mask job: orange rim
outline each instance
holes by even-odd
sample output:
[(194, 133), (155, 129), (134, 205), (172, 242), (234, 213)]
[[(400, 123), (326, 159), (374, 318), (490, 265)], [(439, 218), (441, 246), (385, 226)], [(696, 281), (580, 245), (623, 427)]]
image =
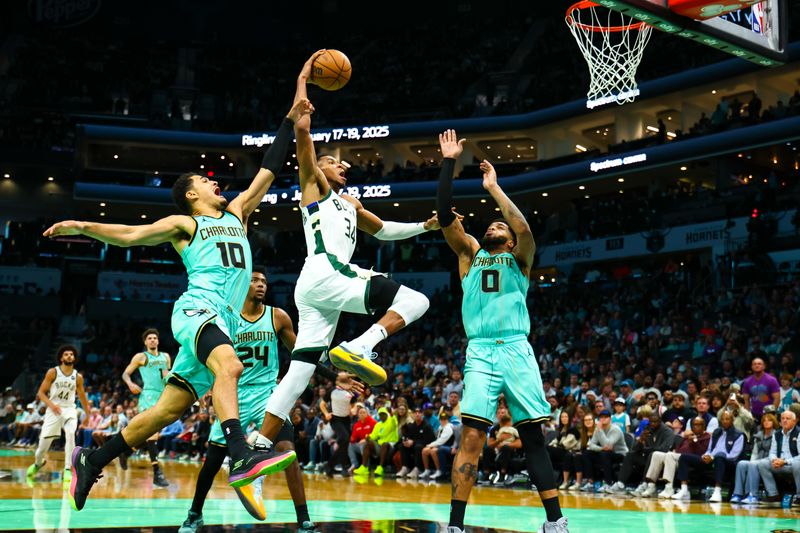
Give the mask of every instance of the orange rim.
[(597, 32), (619, 32), (627, 30), (639, 30), (647, 24), (645, 22), (641, 22), (630, 24), (610, 27), (589, 25), (578, 22), (573, 18), (572, 13), (577, 10), (587, 9), (594, 7), (604, 7), (590, 0), (582, 0), (569, 7), (566, 13), (566, 20), (569, 25), (574, 26), (586, 31)]

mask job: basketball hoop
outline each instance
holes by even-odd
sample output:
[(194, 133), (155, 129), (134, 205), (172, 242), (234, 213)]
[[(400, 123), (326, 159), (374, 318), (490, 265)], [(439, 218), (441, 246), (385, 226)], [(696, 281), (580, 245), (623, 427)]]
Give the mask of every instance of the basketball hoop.
[(639, 95), (635, 75), (652, 32), (652, 27), (643, 22), (639, 22), (616, 11), (609, 10), (592, 1), (585, 0), (576, 3), (567, 10), (566, 22), (577, 42), (582, 54), (588, 65), (590, 74), (590, 86), (587, 95), (587, 107), (591, 109), (604, 104), (615, 102), (621, 105), (632, 101)]

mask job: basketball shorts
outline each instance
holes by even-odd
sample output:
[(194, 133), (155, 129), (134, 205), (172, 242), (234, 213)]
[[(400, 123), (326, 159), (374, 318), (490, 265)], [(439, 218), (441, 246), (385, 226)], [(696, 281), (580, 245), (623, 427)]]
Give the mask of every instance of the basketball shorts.
[(163, 390), (143, 389), (139, 396), (138, 401), (138, 411), (141, 412), (154, 406), (158, 400)]
[[(275, 383), (269, 385), (255, 384), (240, 386), (238, 391), (239, 413), (240, 424), (244, 432), (253, 423), (258, 431), (262, 425), (265, 414), (267, 402), (275, 388)], [(220, 422), (218, 418), (212, 425), (209, 437), (209, 443), (221, 446), (228, 446), (222, 431)], [(286, 420), (275, 441), (276, 443), (286, 440), (292, 442), (294, 437), (293, 426)]]
[(62, 407), (60, 415), (56, 414), (48, 408), (44, 416), (40, 435), (43, 438), (57, 438), (61, 436), (62, 427), (66, 433), (71, 431), (74, 434), (77, 428), (77, 410), (74, 408), (66, 408)]
[(203, 396), (213, 385), (214, 377), (210, 370), (197, 359), (197, 342), (203, 328), (210, 324), (216, 325), (229, 339), (233, 339), (239, 326), (240, 320), (239, 310), (233, 310), (230, 306), (220, 303), (212, 303), (208, 299), (186, 292), (174, 304), (171, 322), (173, 335), (180, 345), (168, 382), (190, 392), (196, 400)]
[(368, 301), (370, 281), (373, 276), (384, 275), (350, 264), (343, 264), (332, 254), (323, 253), (307, 257), (297, 282), (294, 294), (299, 316), (297, 340), (293, 351), (327, 350), (333, 338), (341, 311), (359, 314), (369, 314)]
[(499, 394), (503, 394), (508, 405), (510, 414), (515, 425), (522, 423), (547, 420), (550, 416), (550, 405), (546, 400), (539, 369), (533, 350), (524, 334), (500, 339), (472, 339), (468, 342), (465, 370), (463, 398), (461, 404), (462, 419), (471, 418), (492, 425), (495, 421), (496, 411)]

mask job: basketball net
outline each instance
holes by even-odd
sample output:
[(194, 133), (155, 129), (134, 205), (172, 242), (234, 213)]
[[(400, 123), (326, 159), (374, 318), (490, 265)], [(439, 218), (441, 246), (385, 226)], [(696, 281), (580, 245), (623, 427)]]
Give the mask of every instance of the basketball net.
[(652, 27), (615, 11), (607, 9), (593, 2), (584, 0), (573, 5), (567, 11), (566, 22), (576, 40), (590, 71), (590, 86), (587, 95), (587, 107), (591, 109), (606, 104), (614, 102), (621, 104), (632, 102), (640, 93), (634, 76), (652, 32)]

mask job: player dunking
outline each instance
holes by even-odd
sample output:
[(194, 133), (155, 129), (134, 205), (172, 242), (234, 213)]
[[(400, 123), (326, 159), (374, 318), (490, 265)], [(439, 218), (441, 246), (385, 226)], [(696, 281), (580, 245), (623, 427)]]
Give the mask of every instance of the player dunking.
[[(159, 331), (153, 328), (149, 328), (141, 335), (146, 351), (135, 354), (121, 376), (132, 394), (138, 394), (138, 409), (140, 413), (154, 406), (165, 387), (171, 364), (169, 353), (159, 351)], [(162, 488), (169, 486), (159, 465), (157, 443), (160, 434), (157, 432), (146, 440), (145, 445), (148, 452), (153, 470), (153, 486)], [(143, 384), (140, 388), (130, 377), (138, 369)]]
[[(288, 372), (269, 401), (262, 433), (273, 441), (297, 399), (307, 385), (317, 362), (323, 358), (332, 341), (341, 311), (368, 315), (375, 309), (388, 309), (387, 313), (358, 338), (341, 344), (329, 352), (331, 362), (340, 369), (350, 371), (372, 386), (386, 381), (386, 371), (371, 361), (376, 344), (422, 316), (429, 306), (427, 297), (384, 276), (348, 263), (355, 249), (357, 229), (362, 230), (382, 240), (400, 240), (439, 228), (436, 216), (423, 223), (401, 223), (384, 221), (365, 209), (357, 199), (340, 193), (346, 182), (344, 165), (334, 157), (326, 155), (317, 159), (310, 131), (310, 115), (304, 115), (295, 125), (301, 196), (301, 212), (308, 253), (295, 288), (295, 301), (299, 314), (298, 337)], [(305, 97), (308, 77), (298, 77), (296, 95)]]
[[(294, 347), (296, 338), (291, 319), (285, 311), (279, 308), (263, 305), (267, 289), (266, 268), (259, 266), (254, 266), (247, 298), (241, 312), (242, 326), (237, 333), (234, 346), (245, 368), (239, 382), (240, 419), (243, 427), (253, 423), (260, 427), (264, 419), (266, 403), (275, 388), (280, 365), (278, 357), (278, 337), (290, 352)], [(178, 533), (193, 533), (203, 526), (202, 511), (207, 494), (228, 452), (218, 420), (212, 426), (206, 458), (198, 476), (193, 501), (187, 517)], [(298, 463), (294, 462), (285, 470), (287, 482), (295, 507), (299, 532), (308, 533), (316, 530), (316, 526), (310, 519), (307, 507), (301, 472)], [(262, 496), (262, 477), (251, 484), (234, 488), (244, 506), (255, 519), (263, 520), (267, 517)], [(344, 388), (351, 388), (357, 392), (363, 390), (360, 384), (351, 380), (345, 373), (338, 374), (319, 364), (318, 372)], [(277, 436), (275, 448), (279, 451), (294, 450), (294, 431), (290, 422), (285, 422)], [(259, 435), (256, 445), (266, 440)]]
[(71, 463), (72, 453), (75, 446), (75, 437), (78, 419), (75, 398), (77, 393), (84, 411), (89, 415), (89, 404), (84, 389), (82, 376), (74, 368), (78, 352), (74, 346), (64, 345), (59, 348), (56, 355), (57, 366), (48, 370), (36, 396), (47, 406), (35, 455), (35, 462), (27, 469), (27, 477), (32, 480), (46, 462), (46, 455), (54, 439), (59, 438), (63, 427), (65, 438), (65, 467), (63, 479), (68, 482), (71, 478)]
[(537, 362), (527, 338), (530, 331), (530, 320), (526, 304), (530, 272), (534, 261), (535, 244), (531, 230), (523, 215), (498, 185), (496, 171), (486, 159), (480, 165), (483, 175), (483, 187), (496, 202), (504, 218), (490, 224), (480, 244), (464, 231), (464, 227), (452, 212), (452, 184), (455, 162), (462, 152), (464, 140), (458, 141), (455, 130), (446, 130), (439, 138), (443, 159), (437, 198), (437, 208), (444, 235), (449, 246), (457, 255), (463, 292), (462, 317), (469, 341), (466, 355), (464, 396), (461, 406), (463, 428), (460, 445), (452, 469), (452, 497), (448, 533), (460, 533), (463, 529), (466, 503), (477, 476), (477, 462), (494, 415), (499, 395), (503, 392), (523, 445), (530, 477), (537, 488), (548, 517), (539, 532), (567, 533), (567, 518), (562, 516), (551, 463), (546, 449), (541, 424), (550, 417), (550, 407), (546, 399)]
[[(244, 485), (269, 472), (282, 470), (296, 458), (294, 452), (275, 453), (253, 450), (247, 446), (238, 417), (237, 383), (243, 368), (232, 346), (239, 321), (239, 312), (246, 297), (252, 268), (250, 247), (246, 234), (246, 220), (260, 203), (283, 163), (291, 140), (293, 123), (314, 110), (306, 98), (295, 98), (294, 104), (284, 120), (272, 145), (265, 155), (260, 169), (248, 188), (228, 203), (216, 181), (194, 173), (183, 174), (172, 187), (173, 197), (183, 214), (170, 216), (148, 225), (133, 226), (74, 221), (57, 223), (43, 233), (48, 237), (81, 234), (118, 246), (156, 245), (169, 242), (181, 257), (188, 272), (188, 289), (175, 303), (172, 315), (172, 333), (181, 346), (170, 378), (156, 405), (134, 418), (129, 425), (94, 452), (77, 447), (73, 453), (73, 476), (69, 491), (72, 505), (77, 510), (82, 509), (91, 488), (107, 464), (120, 455), (142, 445), (150, 436), (178, 418), (195, 401), (213, 387), (215, 405), (232, 459), (229, 480), (230, 485)], [(302, 68), (310, 73), (313, 55)]]

